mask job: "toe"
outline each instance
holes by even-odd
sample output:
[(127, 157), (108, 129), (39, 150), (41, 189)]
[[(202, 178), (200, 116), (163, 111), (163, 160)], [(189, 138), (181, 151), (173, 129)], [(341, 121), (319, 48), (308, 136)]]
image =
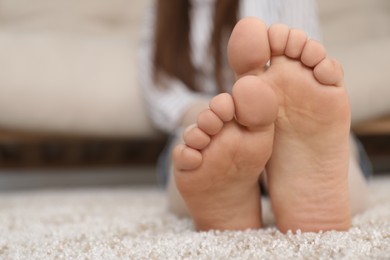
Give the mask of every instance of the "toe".
[(283, 55), (285, 51), (289, 34), (289, 30), (290, 31), (288, 26), (283, 24), (274, 24), (269, 28), (268, 32), (269, 42), (271, 50), (273, 56)]
[(309, 67), (314, 67), (326, 57), (326, 52), (324, 46), (318, 42), (314, 40), (308, 40), (304, 47), (302, 52), (301, 59), (302, 63)]
[(278, 109), (278, 103), (274, 91), (258, 77), (249, 75), (239, 79), (233, 87), (233, 96), (236, 112), (236, 119), (240, 124), (249, 128), (257, 128), (271, 125), (275, 121)]
[(337, 61), (333, 59), (326, 58), (323, 60), (315, 66), (313, 72), (315, 77), (321, 84), (328, 85), (340, 86), (343, 84), (343, 80), (344, 74), (342, 67)]
[(305, 32), (301, 30), (295, 29), (291, 29), (289, 33), (289, 35), (285, 51), (286, 56), (290, 57), (295, 59), (300, 57), (302, 53), (304, 47), (307, 41), (307, 36)]
[(234, 116), (234, 105), (233, 100), (230, 94), (224, 93), (223, 93), (214, 97), (210, 102), (210, 108), (222, 121), (227, 122), (232, 120)]
[(200, 166), (202, 161), (202, 156), (200, 152), (187, 146), (183, 144), (179, 144), (174, 148), (173, 153), (173, 161), (175, 169), (180, 170), (193, 170)]
[(183, 134), (183, 138), (186, 145), (194, 149), (198, 149), (199, 150), (203, 149), (209, 145), (211, 139), (209, 135), (208, 135), (200, 129), (195, 125), (192, 125), (187, 128)]
[(208, 109), (199, 114), (197, 120), (197, 124), (199, 128), (209, 135), (215, 135), (221, 130), (223, 126), (223, 122), (212, 110)]
[(229, 40), (228, 47), (228, 53), (229, 63), (231, 67), (236, 73), (239, 76), (250, 74), (257, 74), (263, 72), (266, 65), (270, 57), (270, 52), (267, 29), (265, 23), (258, 19), (254, 18), (244, 18), (238, 22), (233, 31)]

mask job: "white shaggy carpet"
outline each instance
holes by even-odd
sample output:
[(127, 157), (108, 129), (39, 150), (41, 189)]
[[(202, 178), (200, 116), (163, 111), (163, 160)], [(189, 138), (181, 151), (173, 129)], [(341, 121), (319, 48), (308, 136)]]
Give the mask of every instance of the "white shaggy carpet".
[(373, 179), (371, 186), (370, 208), (353, 219), (353, 226), (348, 232), (302, 233), (284, 235), (277, 231), (272, 225), (261, 230), (238, 232), (220, 232), (214, 231), (198, 233), (194, 231), (190, 220), (177, 218), (166, 211), (163, 191), (153, 188), (58, 190), (11, 192), (0, 193), (0, 259), (181, 259), (335, 259), (390, 259), (390, 176)]

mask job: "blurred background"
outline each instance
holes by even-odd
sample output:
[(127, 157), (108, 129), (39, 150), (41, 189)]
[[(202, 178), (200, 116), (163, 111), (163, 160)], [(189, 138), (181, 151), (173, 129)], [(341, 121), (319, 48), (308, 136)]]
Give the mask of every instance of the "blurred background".
[[(60, 187), (144, 185), (157, 185), (155, 166), (158, 155), (162, 149), (167, 137), (153, 129), (148, 118), (138, 82), (136, 65), (138, 40), (145, 9), (153, 0), (0, 0), (0, 190), (51, 187)], [(390, 172), (390, 114), (390, 91), (383, 91), (390, 88), (390, 0), (318, 0), (320, 19), (324, 42), (330, 55), (341, 61), (344, 66), (347, 83), (350, 89), (353, 112), (353, 130), (365, 147), (373, 164), (375, 175)]]

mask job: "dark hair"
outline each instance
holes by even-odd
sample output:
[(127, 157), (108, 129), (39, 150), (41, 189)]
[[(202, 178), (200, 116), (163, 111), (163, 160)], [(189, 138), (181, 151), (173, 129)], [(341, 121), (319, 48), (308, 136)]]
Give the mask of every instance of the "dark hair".
[[(197, 88), (196, 79), (196, 69), (191, 59), (190, 32), (191, 27), (189, 14), (191, 7), (191, 0), (158, 0), (157, 3), (155, 31), (154, 68), (154, 79), (158, 80), (158, 72), (161, 71), (171, 76), (178, 78), (190, 89), (194, 91), (201, 91)], [(210, 43), (210, 48), (213, 53), (215, 68), (215, 75), (218, 91), (223, 93), (223, 86), (224, 82), (223, 75), (223, 57), (222, 48), (223, 40), (227, 33), (230, 33), (237, 21), (237, 16), (239, 5), (239, 0), (216, 0), (215, 5), (214, 25)]]

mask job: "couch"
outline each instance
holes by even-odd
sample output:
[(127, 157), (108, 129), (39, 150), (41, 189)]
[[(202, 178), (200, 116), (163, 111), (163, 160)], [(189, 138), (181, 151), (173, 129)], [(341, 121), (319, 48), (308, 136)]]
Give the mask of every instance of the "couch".
[[(161, 136), (153, 127), (148, 117), (137, 79), (136, 53), (140, 28), (144, 15), (144, 10), (152, 0), (33, 0), (0, 0), (0, 137), (6, 133), (35, 133), (55, 135), (93, 136), (109, 138), (152, 139)], [(388, 77), (390, 65), (390, 2), (386, 0), (319, 0), (320, 18), (326, 47), (331, 55), (336, 57), (344, 64), (347, 84), (355, 89), (365, 89), (378, 86), (390, 88)], [(368, 104), (378, 115), (390, 111), (389, 104), (383, 104), (370, 89), (363, 91), (351, 91), (351, 101), (354, 112), (354, 122), (362, 121), (372, 116), (365, 108)], [(381, 101), (390, 98), (380, 95)]]

